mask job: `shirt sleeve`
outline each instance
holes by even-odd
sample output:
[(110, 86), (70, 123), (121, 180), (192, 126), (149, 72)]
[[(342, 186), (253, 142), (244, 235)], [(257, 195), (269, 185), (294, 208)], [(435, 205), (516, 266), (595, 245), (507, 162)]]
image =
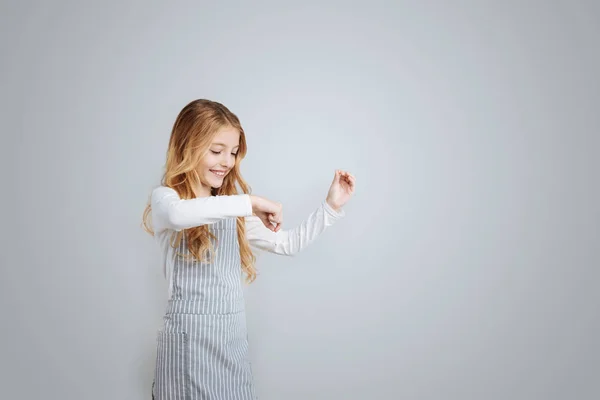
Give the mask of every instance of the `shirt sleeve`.
[(157, 233), (165, 229), (179, 231), (190, 228), (214, 223), (226, 218), (237, 217), (247, 217), (253, 215), (252, 205), (250, 195), (246, 194), (201, 197), (192, 199), (182, 199), (174, 189), (165, 186), (161, 186), (153, 190), (151, 197), (152, 221), (154, 232)]
[(324, 200), (302, 223), (290, 230), (281, 230), (274, 232), (267, 228), (261, 220), (256, 216), (249, 216), (245, 218), (246, 226), (246, 236), (251, 246), (272, 253), (280, 255), (292, 256), (299, 252), (312, 242), (323, 232), (337, 221), (345, 216), (345, 212), (343, 209), (336, 211)]

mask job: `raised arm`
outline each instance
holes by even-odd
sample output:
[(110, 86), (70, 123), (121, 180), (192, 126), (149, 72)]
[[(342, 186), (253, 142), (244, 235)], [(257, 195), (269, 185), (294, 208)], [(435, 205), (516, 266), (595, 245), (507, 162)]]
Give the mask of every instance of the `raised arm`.
[(171, 229), (177, 231), (203, 225), (215, 223), (222, 219), (241, 216), (246, 217), (253, 215), (251, 198), (248, 194), (202, 197), (191, 199), (181, 199), (174, 189), (165, 186), (161, 186), (153, 190), (151, 197), (152, 219), (154, 232), (157, 233), (165, 229)]
[(302, 250), (309, 244), (315, 240), (326, 228), (332, 225), (338, 220), (345, 216), (345, 212), (342, 208), (338, 211), (335, 210), (324, 200), (302, 223), (290, 230), (281, 230), (277, 232), (273, 232), (266, 227), (258, 217), (254, 216), (248, 216), (245, 218), (246, 224), (246, 236), (251, 246), (263, 250), (280, 255), (292, 256)]

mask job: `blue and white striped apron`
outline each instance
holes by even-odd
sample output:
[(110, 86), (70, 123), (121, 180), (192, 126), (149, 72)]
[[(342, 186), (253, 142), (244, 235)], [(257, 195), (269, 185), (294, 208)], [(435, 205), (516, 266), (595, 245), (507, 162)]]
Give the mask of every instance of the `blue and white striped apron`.
[[(196, 259), (186, 260), (179, 256), (175, 259), (173, 274), (173, 294), (168, 303), (163, 326), (158, 330), (156, 364), (152, 392), (154, 400), (238, 400), (256, 399), (251, 367), (248, 357), (248, 346), (245, 309), (241, 277), (241, 263), (237, 235), (236, 218), (227, 218), (207, 226), (217, 239), (212, 264), (202, 263)], [(186, 241), (182, 240), (178, 249), (179, 253), (189, 254)]]

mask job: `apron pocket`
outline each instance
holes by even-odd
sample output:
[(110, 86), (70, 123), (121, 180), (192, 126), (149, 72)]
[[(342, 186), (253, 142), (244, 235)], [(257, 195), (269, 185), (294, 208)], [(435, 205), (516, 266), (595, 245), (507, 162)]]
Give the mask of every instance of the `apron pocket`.
[(157, 335), (157, 346), (156, 363), (153, 393), (155, 400), (190, 400), (191, 396), (190, 391), (190, 375), (189, 377), (190, 349), (189, 338), (187, 333), (179, 332), (167, 332), (160, 330)]

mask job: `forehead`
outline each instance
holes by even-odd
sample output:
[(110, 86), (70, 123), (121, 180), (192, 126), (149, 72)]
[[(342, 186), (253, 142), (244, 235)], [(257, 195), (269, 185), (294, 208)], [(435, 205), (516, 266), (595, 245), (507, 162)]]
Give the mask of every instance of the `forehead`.
[(219, 145), (229, 147), (235, 147), (239, 145), (240, 134), (238, 130), (232, 127), (227, 126), (220, 129), (216, 134), (212, 141), (212, 145)]

